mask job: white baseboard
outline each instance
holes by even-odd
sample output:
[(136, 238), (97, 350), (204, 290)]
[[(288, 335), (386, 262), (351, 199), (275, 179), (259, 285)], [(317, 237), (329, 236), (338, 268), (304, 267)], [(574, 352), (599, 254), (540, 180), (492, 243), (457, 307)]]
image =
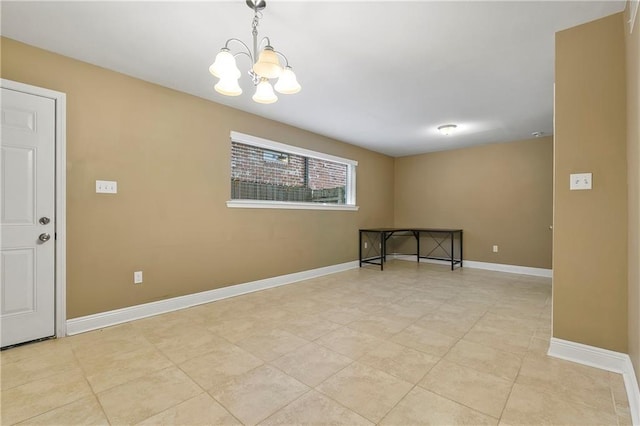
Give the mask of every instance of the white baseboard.
[(600, 348), (555, 338), (551, 338), (548, 354), (550, 356), (609, 371), (622, 374), (624, 379), (633, 425), (640, 426), (640, 392), (637, 379), (635, 375), (634, 368), (629, 355)]
[[(463, 260), (463, 267), (477, 269), (487, 270), (519, 274), (552, 278), (552, 269), (547, 269), (530, 267), (504, 264), (500, 264), (465, 260)], [(390, 255), (392, 258), (400, 260), (415, 261), (417, 256), (413, 255), (407, 255), (393, 254), (395, 255)], [(420, 259), (420, 262), (433, 263), (435, 264), (450, 265), (450, 262), (430, 259)]]
[(358, 268), (358, 261), (344, 263), (260, 280), (172, 298), (86, 316), (71, 319), (66, 321), (67, 335), (72, 335), (102, 328), (177, 310), (236, 296), (318, 277), (352, 269)]

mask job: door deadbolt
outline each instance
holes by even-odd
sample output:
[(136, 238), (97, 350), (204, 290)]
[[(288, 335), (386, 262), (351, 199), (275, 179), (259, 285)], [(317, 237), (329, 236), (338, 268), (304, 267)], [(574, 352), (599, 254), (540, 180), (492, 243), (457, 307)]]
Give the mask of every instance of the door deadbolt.
[(39, 235), (39, 240), (43, 242), (44, 242), (48, 241), (51, 237), (50, 234), (46, 233), (43, 233)]
[(39, 219), (39, 223), (43, 225), (45, 225), (49, 223), (50, 223), (50, 219), (47, 217), (42, 217)]

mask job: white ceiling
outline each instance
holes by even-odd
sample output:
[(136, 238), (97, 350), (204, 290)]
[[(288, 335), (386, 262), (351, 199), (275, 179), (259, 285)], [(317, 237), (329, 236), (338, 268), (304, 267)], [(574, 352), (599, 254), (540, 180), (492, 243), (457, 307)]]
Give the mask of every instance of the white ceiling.
[[(554, 32), (624, 10), (625, 1), (599, 1), (279, 1), (269, 0), (259, 27), (260, 36), (268, 36), (275, 49), (285, 53), (304, 88), (297, 95), (279, 95), (279, 102), (267, 106), (252, 102), (253, 85), (247, 76), (240, 79), (244, 92), (240, 97), (225, 97), (212, 90), (215, 80), (207, 69), (227, 39), (235, 36), (250, 44), (252, 12), (243, 0), (208, 2), (55, 2), (1, 1), (1, 32), (4, 36), (155, 83), (386, 154), (401, 156), (480, 144), (527, 139), (536, 131), (552, 134), (554, 54)], [(436, 127), (447, 122), (459, 125), (459, 132), (449, 137), (438, 134)], [(238, 65), (242, 70), (250, 68), (248, 59), (239, 56)]]

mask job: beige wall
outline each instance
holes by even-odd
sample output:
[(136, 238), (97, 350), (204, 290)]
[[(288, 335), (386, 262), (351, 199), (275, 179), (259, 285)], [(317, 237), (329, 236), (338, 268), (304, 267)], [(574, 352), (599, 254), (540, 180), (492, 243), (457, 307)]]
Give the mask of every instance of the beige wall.
[[(553, 285), (553, 336), (559, 338), (622, 352), (627, 352), (627, 200), (625, 51), (622, 14), (621, 13), (556, 33), (555, 106), (555, 179)], [(593, 189), (589, 191), (569, 191), (569, 174), (580, 172), (593, 172)]]
[[(393, 221), (393, 159), (388, 157), (188, 95), (2, 38), (2, 77), (67, 93), (67, 215), (68, 231), (67, 272), (68, 318), (76, 317), (254, 280), (356, 260), (358, 255), (358, 227), (391, 226)], [(230, 129), (241, 132), (357, 160), (357, 191), (359, 212), (280, 210), (230, 209), (225, 204), (230, 194)], [(118, 180), (118, 195), (95, 194), (95, 179)], [(144, 270), (143, 285), (132, 285), (134, 270)]]
[[(630, 35), (629, 26), (625, 27), (626, 40), (627, 88), (627, 148), (629, 217), (628, 221), (629, 249), (628, 258), (629, 262), (628, 287), (628, 308), (629, 312), (628, 325), (628, 349), (639, 383), (640, 381), (640, 83), (640, 13), (635, 18), (634, 32)], [(625, 22), (629, 20), (630, 3), (627, 3), (626, 17)]]
[[(464, 258), (468, 260), (542, 268), (551, 268), (552, 209), (553, 145), (551, 137), (516, 142), (487, 145), (399, 158), (395, 159), (395, 226), (450, 228), (462, 228), (464, 232)], [(492, 245), (499, 245), (498, 253), (492, 253)]]

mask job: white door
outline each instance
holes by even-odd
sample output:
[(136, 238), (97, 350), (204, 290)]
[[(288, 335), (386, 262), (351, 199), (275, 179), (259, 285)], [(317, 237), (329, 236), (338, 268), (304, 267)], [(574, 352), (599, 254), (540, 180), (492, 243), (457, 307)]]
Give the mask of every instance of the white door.
[(55, 335), (55, 130), (55, 100), (2, 88), (1, 99), (0, 209), (1, 243), (0, 253), (1, 305), (0, 317), (1, 327), (1, 347)]

